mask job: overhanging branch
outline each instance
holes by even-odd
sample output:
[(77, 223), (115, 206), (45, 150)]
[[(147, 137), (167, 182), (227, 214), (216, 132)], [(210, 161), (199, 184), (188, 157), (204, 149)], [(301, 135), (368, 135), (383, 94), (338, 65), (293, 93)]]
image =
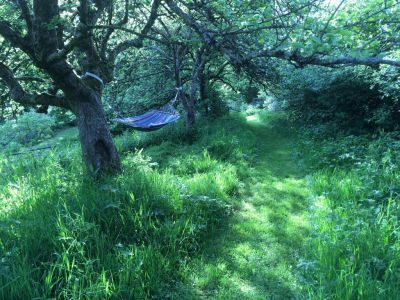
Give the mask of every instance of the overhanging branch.
[(246, 57), (244, 61), (262, 57), (278, 58), (279, 59), (290, 61), (297, 63), (301, 67), (308, 65), (315, 65), (324, 66), (328, 67), (338, 65), (363, 65), (371, 67), (376, 67), (382, 64), (391, 66), (400, 67), (400, 61), (385, 59), (377, 57), (360, 57), (346, 56), (332, 57), (319, 55), (303, 56), (298, 53), (298, 51), (270, 50), (265, 50), (258, 53), (254, 53)]
[(51, 105), (65, 108), (69, 108), (66, 100), (64, 97), (53, 95), (47, 93), (35, 94), (30, 94), (25, 91), (20, 84), (17, 79), (12, 72), (7, 66), (0, 62), (0, 79), (2, 79), (8, 87), (10, 91), (10, 95), (13, 100), (21, 104), (33, 106), (38, 105)]
[(257, 58), (276, 58), (297, 63), (301, 67), (307, 65), (318, 65), (328, 67), (338, 65), (363, 65), (372, 67), (376, 67), (382, 64), (400, 67), (400, 61), (396, 61), (392, 60), (375, 57), (359, 57), (347, 56), (331, 57), (319, 55), (303, 56), (297, 51), (271, 50), (269, 49), (247, 55), (237, 47), (232, 47), (232, 44), (225, 40), (216, 41), (216, 37), (224, 35), (229, 35), (229, 30), (223, 33), (213, 32), (212, 34), (197, 22), (192, 16), (181, 9), (175, 1), (171, 0), (165, 0), (168, 6), (186, 25), (190, 27), (208, 44), (214, 44), (217, 49), (229, 58), (230, 63), (236, 67), (248, 64)]
[(111, 56), (110, 54), (112, 60), (114, 60), (118, 54), (130, 48), (139, 48), (143, 46), (143, 41), (151, 29), (155, 22), (157, 18), (158, 14), (158, 9), (162, 1), (163, 0), (153, 0), (153, 1), (150, 12), (147, 22), (136, 38), (132, 40), (129, 40), (122, 42), (116, 46), (112, 52)]
[(13, 30), (10, 23), (6, 21), (0, 19), (0, 35), (4, 37), (6, 40), (10, 42), (12, 46), (20, 49), (27, 54), (32, 57), (33, 57), (33, 48), (29, 41), (21, 36), (16, 32)]

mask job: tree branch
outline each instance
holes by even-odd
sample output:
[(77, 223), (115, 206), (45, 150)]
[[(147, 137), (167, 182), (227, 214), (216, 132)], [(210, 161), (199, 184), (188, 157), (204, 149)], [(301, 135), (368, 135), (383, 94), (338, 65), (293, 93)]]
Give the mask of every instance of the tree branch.
[(32, 39), (32, 33), (33, 27), (32, 16), (26, 0), (13, 0), (18, 6), (20, 8), (22, 15), (23, 19), (24, 19), (27, 26), (28, 35), (30, 40)]
[(78, 35), (73, 38), (67, 43), (63, 49), (59, 50), (56, 51), (50, 54), (47, 58), (47, 63), (50, 64), (60, 61), (66, 58), (68, 54), (72, 52), (74, 50), (81, 40), (81, 37)]
[(2, 20), (0, 20), (0, 35), (4, 37), (5, 39), (11, 43), (11, 45), (15, 47), (20, 49), (31, 57), (34, 57), (34, 53), (32, 45), (29, 41), (21, 36), (16, 32), (13, 30), (10, 23), (6, 21)]
[(143, 41), (151, 29), (151, 28), (154, 24), (157, 18), (158, 14), (158, 9), (162, 1), (163, 0), (153, 0), (153, 1), (150, 12), (147, 22), (143, 28), (135, 39), (122, 42), (116, 46), (112, 52), (111, 57), (112, 61), (115, 60), (116, 56), (120, 53), (130, 48), (139, 48), (143, 46)]
[(400, 67), (400, 62), (374, 57), (361, 58), (349, 56), (342, 56), (334, 58), (327, 57), (320, 55), (314, 55), (306, 57), (301, 55), (296, 51), (273, 50), (269, 49), (256, 53), (245, 55), (236, 47), (232, 48), (232, 46), (229, 42), (223, 40), (215, 43), (215, 37), (199, 25), (199, 23), (190, 15), (186, 13), (172, 0), (165, 0), (169, 8), (182, 19), (184, 23), (194, 29), (205, 41), (214, 42), (219, 50), (228, 57), (231, 63), (236, 66), (249, 64), (253, 60), (257, 58), (270, 57), (296, 62), (299, 66), (312, 65), (328, 66), (341, 65), (364, 65), (372, 67), (376, 67), (383, 64)]
[(308, 65), (317, 65), (324, 66), (328, 67), (338, 65), (363, 65), (371, 67), (376, 67), (382, 64), (400, 67), (400, 61), (391, 60), (375, 57), (358, 57), (348, 56), (330, 57), (319, 55), (314, 55), (306, 57), (299, 54), (298, 51), (270, 50), (266, 50), (256, 54), (252, 54), (246, 57), (244, 61), (255, 59), (255, 58), (266, 57), (276, 58), (289, 61), (295, 62), (301, 67)]
[(320, 39), (322, 40), (330, 23), (340, 8), (344, 3), (347, 0), (341, 0), (340, 2), (335, 9), (326, 22), (323, 28), (323, 29), (320, 34)]
[(34, 81), (43, 83), (47, 82), (42, 78), (33, 76), (19, 76), (21, 77), (16, 77), (14, 78), (18, 81)]
[(175, 14), (179, 16), (186, 25), (192, 28), (195, 32), (199, 34), (201, 38), (206, 42), (204, 43), (210, 44), (215, 42), (214, 38), (211, 34), (198, 24), (194, 18), (190, 15), (184, 12), (174, 1), (170, 0), (166, 0), (166, 2), (168, 6)]
[(51, 105), (65, 108), (69, 108), (66, 99), (63, 97), (47, 94), (49, 93), (34, 94), (30, 94), (25, 91), (24, 90), (12, 72), (7, 66), (0, 62), (0, 77), (5, 83), (8, 87), (10, 91), (10, 95), (13, 100), (21, 104), (33, 106), (38, 105)]
[[(137, 36), (141, 39), (147, 39), (155, 41), (161, 44), (169, 44), (165, 41), (155, 37), (148, 34), (143, 34), (142, 32), (138, 32), (134, 30), (116, 25), (93, 25), (95, 26), (90, 26), (91, 28), (96, 29), (101, 29), (118, 30), (132, 34)], [(138, 44), (138, 48), (140, 48), (140, 44)], [(132, 42), (132, 40), (128, 41), (126, 42)]]

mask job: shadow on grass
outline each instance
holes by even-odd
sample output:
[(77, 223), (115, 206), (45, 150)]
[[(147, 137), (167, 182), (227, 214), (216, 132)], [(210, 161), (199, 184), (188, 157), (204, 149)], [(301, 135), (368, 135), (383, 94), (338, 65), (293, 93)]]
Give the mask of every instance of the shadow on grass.
[[(78, 150), (71, 156), (69, 152), (42, 161), (30, 160), (20, 166), (11, 162), (4, 166), (5, 176), (0, 182), (8, 186), (3, 205), (9, 203), (11, 211), (3, 211), (2, 221), (7, 220), (7, 225), (0, 224), (0, 253), (2, 258), (7, 256), (7, 262), (0, 265), (0, 274), (7, 273), (6, 281), (10, 282), (9, 278), (18, 278), (18, 282), (7, 283), (8, 298), (52, 297), (63, 290), (65, 298), (84, 299), (86, 291), (94, 299), (118, 298), (129, 299), (143, 299), (153, 296), (178, 299), (285, 299), (296, 298), (300, 289), (295, 267), (307, 222), (304, 218), (305, 196), (303, 177), (296, 164), (290, 139), (292, 137), (285, 124), (262, 119), (246, 122), (242, 117), (232, 120), (221, 120), (202, 129), (202, 135), (194, 146), (179, 141), (179, 130), (161, 133), (140, 138), (120, 137), (120, 150), (126, 151), (124, 176), (93, 186), (86, 186), (82, 181)], [(171, 167), (168, 163), (169, 158), (185, 162), (179, 175), (187, 182), (202, 169), (205, 173), (209, 172), (215, 186), (224, 184), (236, 187), (235, 171), (246, 158), (253, 166), (249, 172), (247, 162), (240, 166), (245, 169), (240, 179), (246, 183), (246, 189), (240, 199), (228, 199), (229, 204), (240, 207), (222, 226), (208, 233), (208, 240), (201, 240), (196, 228), (205, 228), (222, 214), (217, 213), (211, 204), (199, 212), (200, 203), (184, 209), (189, 203), (180, 197), (180, 187), (171, 185), (171, 174), (163, 170)], [(157, 147), (148, 147), (145, 151), (153, 155), (158, 166), (153, 165), (140, 156), (131, 154), (135, 147), (158, 144), (154, 141), (159, 142)], [(211, 187), (201, 176), (197, 183), (202, 193), (210, 193)], [(202, 253), (185, 267), (187, 260), (198, 248), (200, 242), (204, 245)], [(8, 250), (16, 248), (15, 253), (8, 254)], [(186, 157), (193, 153), (195, 158), (191, 160)], [(210, 153), (202, 157), (203, 150)], [(168, 293), (167, 283), (172, 288)], [(141, 165), (146, 171), (138, 170)], [(8, 274), (15, 269), (15, 274)]]
[(294, 135), (283, 123), (256, 119), (249, 122), (248, 126), (257, 136), (257, 141), (256, 157), (251, 175), (246, 181), (247, 190), (243, 198), (241, 209), (234, 214), (224, 226), (211, 233), (203, 252), (186, 270), (183, 275), (187, 284), (179, 287), (174, 298), (199, 299), (293, 299), (301, 297), (302, 291), (301, 287), (302, 283), (296, 268), (301, 252), (303, 240), (308, 230), (308, 223), (306, 219), (307, 195), (304, 179), (305, 174), (299, 167), (296, 161), (293, 139)]

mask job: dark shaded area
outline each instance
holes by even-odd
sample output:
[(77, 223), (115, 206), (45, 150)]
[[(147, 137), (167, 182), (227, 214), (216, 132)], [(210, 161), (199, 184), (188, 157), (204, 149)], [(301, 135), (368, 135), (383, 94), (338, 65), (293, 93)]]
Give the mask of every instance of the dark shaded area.
[(341, 131), (355, 133), (363, 133), (376, 131), (380, 129), (391, 130), (397, 130), (399, 126), (397, 121), (400, 116), (400, 103), (395, 99), (394, 95), (383, 95), (378, 84), (373, 84), (364, 77), (357, 77), (344, 71), (340, 76), (327, 85), (318, 90), (310, 88), (303, 88), (302, 95), (297, 101), (289, 101), (287, 108), (299, 122), (309, 125), (328, 124), (332, 131)]

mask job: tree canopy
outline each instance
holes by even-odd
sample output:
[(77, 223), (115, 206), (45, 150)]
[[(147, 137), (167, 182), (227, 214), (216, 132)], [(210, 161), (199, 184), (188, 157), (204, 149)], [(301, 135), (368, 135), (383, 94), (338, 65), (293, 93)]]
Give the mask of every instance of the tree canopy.
[(302, 0), (246, 1), (241, 0), (223, 1), (194, 0), (190, 1), (166, 0), (7, 0), (0, 3), (0, 43), (1, 53), (0, 72), (3, 107), (15, 107), (16, 102), (25, 107), (35, 107), (40, 111), (46, 111), (49, 105), (71, 110), (77, 117), (84, 159), (89, 170), (95, 172), (111, 171), (120, 169), (119, 158), (109, 131), (101, 102), (103, 89), (117, 77), (125, 61), (136, 61), (135, 71), (138, 76), (163, 73), (165, 88), (184, 87), (180, 97), (187, 115), (187, 129), (193, 128), (195, 123), (195, 103), (203, 98), (210, 85), (217, 81), (231, 86), (233, 81), (225, 76), (231, 72), (250, 78), (263, 86), (277, 81), (275, 68), (280, 61), (285, 61), (300, 69), (310, 64), (328, 67), (363, 65), (374, 68), (382, 66), (399, 67), (399, 30), (400, 15), (398, 2), (389, 0), (345, 1)]

